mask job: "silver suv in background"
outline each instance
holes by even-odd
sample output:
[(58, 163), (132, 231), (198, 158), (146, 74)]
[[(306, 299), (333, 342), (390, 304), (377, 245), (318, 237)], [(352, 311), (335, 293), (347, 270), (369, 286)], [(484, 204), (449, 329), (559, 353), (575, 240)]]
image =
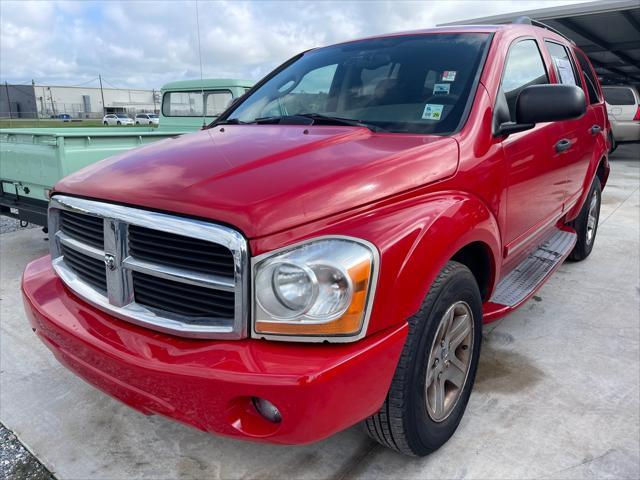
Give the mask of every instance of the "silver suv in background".
[(628, 86), (604, 86), (602, 88), (605, 98), (608, 115), (611, 125), (611, 130), (613, 135), (612, 142), (612, 151), (617, 142), (640, 141), (640, 103), (638, 93), (634, 87)]
[(159, 125), (159, 116), (154, 113), (140, 113), (135, 115), (135, 124), (138, 125), (155, 125), (155, 126)]

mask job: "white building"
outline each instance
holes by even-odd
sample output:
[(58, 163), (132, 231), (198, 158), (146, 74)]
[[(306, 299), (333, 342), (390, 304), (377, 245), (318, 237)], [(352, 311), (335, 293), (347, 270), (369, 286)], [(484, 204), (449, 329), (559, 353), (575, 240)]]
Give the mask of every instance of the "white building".
[(55, 114), (66, 113), (75, 118), (100, 118), (105, 113), (115, 113), (120, 112), (132, 114), (140, 112), (157, 112), (160, 104), (159, 91), (153, 90), (101, 88), (79, 86), (78, 87), (35, 85), (34, 90), (35, 101), (39, 116), (45, 118)]

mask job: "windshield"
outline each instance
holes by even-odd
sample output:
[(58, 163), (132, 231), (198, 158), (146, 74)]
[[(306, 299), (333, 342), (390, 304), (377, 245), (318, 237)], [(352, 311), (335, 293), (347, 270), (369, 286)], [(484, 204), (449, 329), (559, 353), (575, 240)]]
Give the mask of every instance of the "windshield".
[(117, 114), (115, 115), (119, 118), (128, 118), (128, 116), (124, 114)]
[(182, 91), (166, 92), (163, 97), (162, 106), (162, 112), (165, 117), (202, 117), (205, 111), (207, 117), (215, 117), (219, 115), (226, 109), (233, 99), (232, 93), (227, 90), (204, 90), (204, 97), (203, 91)]
[(149, 114), (148, 117), (151, 118), (158, 118), (158, 115), (156, 114)]
[(489, 35), (473, 33), (441, 34), (409, 35), (360, 41), (315, 50), (307, 53), (267, 81), (229, 114), (225, 121), (235, 123), (259, 123), (266, 120), (280, 119), (279, 123), (295, 123), (296, 116), (316, 117), (316, 123), (331, 123), (330, 119), (317, 117), (338, 117), (341, 121), (346, 119), (392, 132), (431, 133), (448, 133), (456, 130), (463, 116), (467, 102), (473, 90), (476, 76)]

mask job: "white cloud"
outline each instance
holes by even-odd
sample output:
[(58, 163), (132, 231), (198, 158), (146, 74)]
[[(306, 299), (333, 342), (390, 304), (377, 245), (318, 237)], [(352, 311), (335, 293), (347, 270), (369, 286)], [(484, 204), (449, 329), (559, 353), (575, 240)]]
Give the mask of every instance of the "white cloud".
[[(117, 86), (157, 88), (168, 81), (200, 77), (194, 1), (95, 1), (46, 2), (2, 0), (0, 4), (0, 79), (20, 83), (35, 79), (37, 83), (80, 84), (100, 75)], [(536, 1), (374, 1), (278, 1), (202, 1), (198, 2), (204, 77), (236, 77), (256, 80), (284, 61), (302, 50), (354, 38), (388, 32), (430, 27), (443, 22), (570, 3), (578, 0)]]

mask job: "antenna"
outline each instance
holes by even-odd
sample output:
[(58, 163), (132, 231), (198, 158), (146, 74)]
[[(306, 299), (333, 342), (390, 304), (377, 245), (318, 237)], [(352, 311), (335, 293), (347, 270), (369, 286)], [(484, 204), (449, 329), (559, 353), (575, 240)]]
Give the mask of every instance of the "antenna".
[(202, 115), (202, 128), (204, 129), (206, 126), (206, 104), (204, 92), (203, 73), (202, 61), (201, 46), (200, 34), (199, 21), (198, 0), (195, 0), (196, 17), (197, 27), (198, 51), (199, 56), (200, 74), (201, 85), (202, 105), (203, 112)]

